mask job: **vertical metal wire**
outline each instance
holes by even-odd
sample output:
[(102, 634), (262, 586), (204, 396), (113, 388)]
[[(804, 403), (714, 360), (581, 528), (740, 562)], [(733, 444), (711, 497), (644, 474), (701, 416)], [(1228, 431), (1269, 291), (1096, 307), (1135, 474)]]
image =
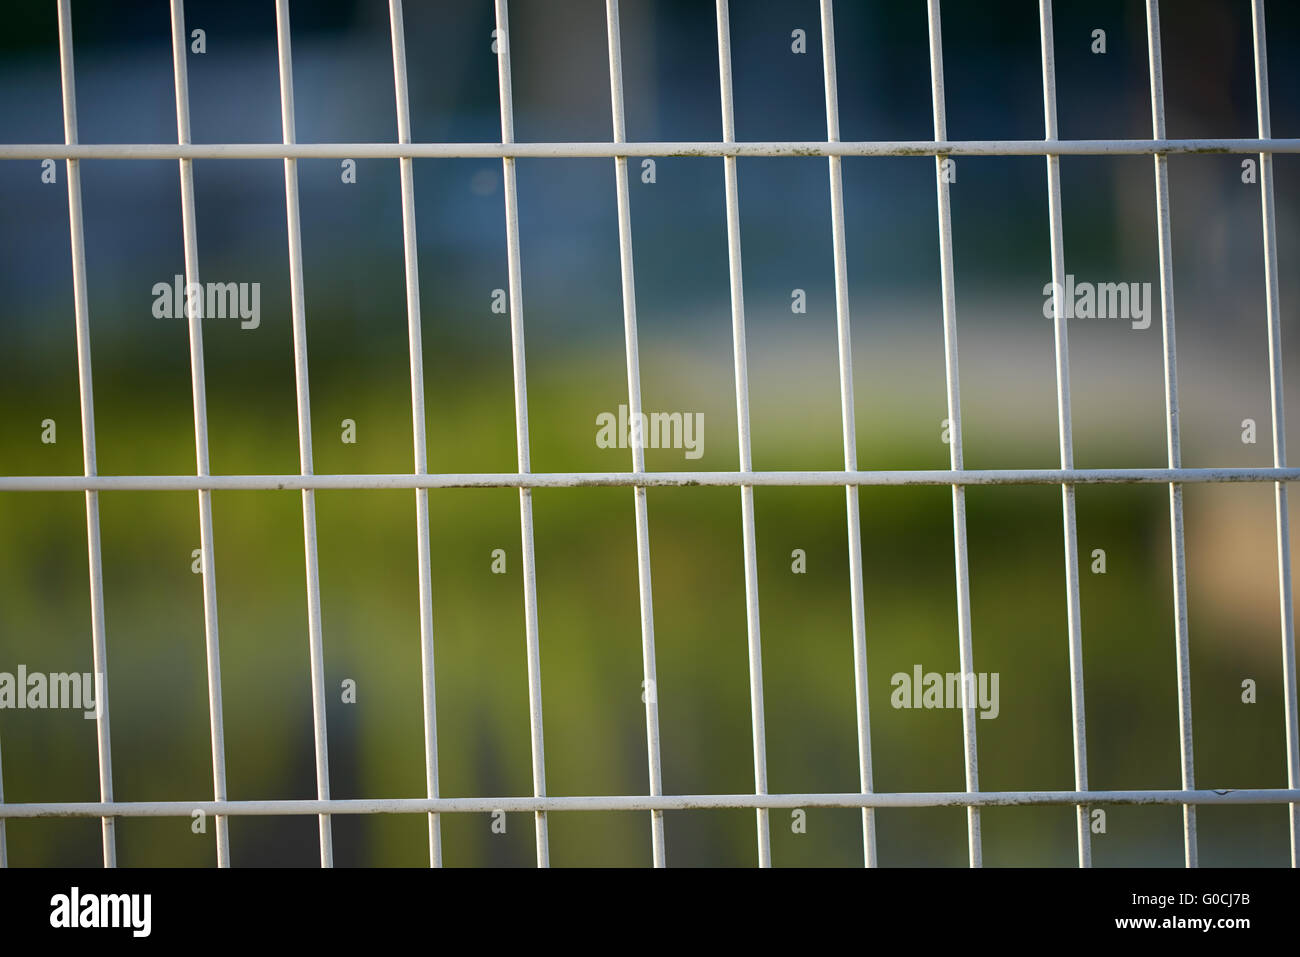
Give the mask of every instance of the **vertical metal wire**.
[[(210, 730), (214, 801), (224, 801), (227, 795), (215, 568), (211, 490), (199, 490), (200, 554), (203, 593)], [(210, 474), (201, 307), (193, 312), (187, 308), (196, 450), (196, 474), (203, 477)], [(178, 144), (190, 144), (191, 138), (183, 0), (171, 0), (172, 47), (177, 117)], [(181, 159), (179, 165), (182, 210), (186, 289), (200, 282), (198, 259), (193, 170), (193, 160)], [(228, 818), (215, 816), (215, 835), (218, 867), (230, 867)]]
[[(518, 468), (522, 474), (530, 471), (518, 210), (515, 158), (504, 157), (503, 166), (512, 349), (512, 368), (514, 383)], [(531, 489), (520, 488), (520, 501), (527, 658), (530, 713), (530, 735), (534, 796), (546, 796), (545, 779), (542, 702), (533, 519)], [(503, 143), (514, 143), (514, 138), (507, 0), (495, 0), (497, 34), (499, 95)], [(537, 863), (539, 867), (549, 866), (548, 830), (546, 812), (535, 811)]]
[[(1285, 467), (1286, 462), (1280, 303), (1272, 154), (1265, 152), (1259, 156), (1259, 167), (1270, 368), (1270, 385), (1274, 467)], [(1276, 510), (1283, 681), (1286, 732), (1288, 788), (1300, 788), (1300, 732), (1297, 728), (1296, 664), (1287, 488), (1281, 481), (1274, 484)], [(1271, 132), (1265, 18), (1262, 0), (1252, 0), (1252, 12), (1258, 130), (1260, 139), (1271, 139)], [(1300, 866), (1300, 851), (1296, 845), (1300, 835), (1300, 803), (1289, 806), (1291, 867)]]
[[(949, 425), (951, 469), (963, 469), (958, 366), (958, 347), (956, 327), (953, 252), (949, 184), (944, 180), (943, 156), (935, 156), (936, 173), (947, 401)], [(966, 791), (978, 791), (978, 763), (972, 681), (966, 677), (974, 674), (973, 667), (965, 497), (964, 486), (953, 485), (952, 490), (960, 669), (964, 677), (961, 683)], [(935, 139), (947, 139), (943, 76), (941, 23), (938, 0), (928, 0), (928, 26)], [(979, 808), (971, 805), (967, 808), (969, 862), (972, 867), (982, 866), (982, 852)]]
[[(1159, 251), (1167, 431), (1168, 467), (1181, 468), (1175, 333), (1174, 291), (1167, 156), (1157, 152), (1154, 157)], [(1193, 745), (1182, 484), (1170, 483), (1170, 515), (1178, 688), (1181, 783), (1184, 790), (1194, 789)], [(1160, 42), (1158, 0), (1147, 0), (1146, 9), (1154, 139), (1165, 139), (1166, 129)], [(1183, 805), (1185, 861), (1187, 867), (1197, 867), (1196, 806)]]
[[(298, 423), (301, 474), (312, 475), (311, 424), (298, 180), (296, 159), (285, 158), (286, 205), (295, 368), (295, 386)], [(329, 798), (328, 746), (324, 684), (323, 644), (314, 489), (303, 489), (302, 494), (315, 757), (318, 799)], [(277, 34), (283, 139), (285, 145), (296, 142), (288, 0), (276, 0)], [(329, 816), (324, 813), (318, 817), (321, 867), (332, 867), (332, 830)]]
[[(413, 158), (399, 158), (401, 184), (410, 366), (415, 475), (427, 475), (427, 448), (417, 244), (413, 178)], [(435, 799), (439, 794), (437, 744), (428, 489), (416, 489), (416, 517), (419, 583), (422, 688), (427, 796)], [(404, 24), (401, 0), (389, 0), (394, 70), (398, 139), (402, 144), (411, 143), (409, 91), (404, 38)], [(429, 813), (428, 820), (430, 867), (442, 865), (440, 819), (436, 813)]]
[[(68, 190), (81, 423), (84, 475), (93, 476), (97, 472), (95, 441), (93, 392), (89, 328), (89, 313), (79, 160), (69, 159), (66, 163)], [(113, 800), (103, 581), (98, 492), (85, 492), (91, 613), (93, 665), (98, 683), (96, 727), (100, 800), (107, 803)], [(65, 141), (69, 146), (78, 142), (70, 0), (59, 0), (58, 13), (62, 98)], [(116, 867), (115, 824), (113, 817), (103, 817), (102, 822), (102, 847), (104, 867)]]
[[(740, 231), (738, 204), (736, 156), (724, 157), (724, 164), (734, 364), (737, 402), (740, 471), (750, 471), (752, 467)], [(756, 795), (767, 795), (767, 776), (762, 671), (753, 487), (745, 484), (741, 490), (752, 731)], [(723, 140), (734, 143), (735, 137), (728, 0), (716, 0)], [(759, 867), (771, 867), (771, 859), (768, 808), (759, 808), (756, 812)]]
[[(842, 170), (840, 157), (828, 157), (834, 263), (844, 459), (846, 472), (857, 470), (856, 438)], [(846, 509), (852, 615), (854, 675), (860, 779), (862, 793), (873, 791), (870, 732), (860, 516), (858, 487), (846, 485)], [(833, 0), (821, 0), (821, 25), (828, 142), (838, 142), (840, 138), (833, 12)], [(874, 809), (862, 808), (864, 863), (867, 867), (877, 866)]]
[[(1076, 791), (1087, 791), (1087, 767), (1079, 571), (1075, 494), (1074, 485), (1063, 484), (1062, 496), (1071, 695), (1072, 733)], [(1067, 324), (1061, 299), (1065, 281), (1061, 204), (1060, 159), (1057, 154), (1046, 157), (1049, 200), (1049, 221), (1052, 267), (1058, 420), (1061, 469), (1074, 469)], [(1058, 134), (1052, 5), (1051, 0), (1039, 0), (1045, 131), (1046, 140), (1057, 140)], [(1077, 805), (1076, 820), (1079, 867), (1091, 867), (1091, 841), (1087, 805)]]
[[(634, 501), (638, 562), (638, 577), (641, 623), (649, 787), (650, 796), (662, 796), (662, 776), (649, 538), (646, 488), (634, 487)], [(627, 156), (618, 156), (615, 161), (624, 327), (629, 399), (628, 406), (629, 421), (639, 422), (642, 411), (628, 177)], [(606, 11), (610, 72), (613, 143), (626, 143), (626, 130), (618, 1), (607, 0)], [(663, 811), (651, 811), (652, 855), (655, 868), (666, 866)], [(638, 428), (631, 443), (634, 472), (645, 472), (643, 434)]]

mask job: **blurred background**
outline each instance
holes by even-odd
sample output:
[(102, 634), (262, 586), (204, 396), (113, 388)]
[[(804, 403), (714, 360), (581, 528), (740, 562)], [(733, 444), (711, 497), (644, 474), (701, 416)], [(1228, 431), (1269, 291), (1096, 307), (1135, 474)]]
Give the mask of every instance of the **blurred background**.
[[(398, 161), (362, 159), (346, 185), (337, 159), (299, 162), (315, 469), (319, 472), (409, 472), (412, 452)], [(552, 795), (647, 792), (632, 492), (626, 489), (557, 489), (534, 493), (547, 782)], [(101, 495), (114, 783), (118, 800), (199, 800), (212, 796), (195, 494), (123, 492)], [(421, 797), (424, 777), (413, 493), (327, 490), (317, 494), (332, 796)], [(629, 452), (595, 445), (595, 416), (627, 402), (613, 161), (519, 160), (517, 165), (533, 470), (630, 470)], [(104, 474), (192, 474), (194, 447), (186, 326), (152, 316), (153, 286), (184, 270), (176, 161), (90, 161), (82, 164), (99, 470)], [(1041, 310), (1051, 267), (1043, 159), (959, 158), (952, 198), (965, 457), (969, 468), (1058, 466), (1052, 328)], [(869, 469), (948, 467), (934, 166), (927, 158), (844, 159), (859, 463)], [(753, 157), (738, 161), (755, 468), (842, 468), (827, 160)], [(1180, 764), (1166, 487), (1094, 486), (1077, 491), (1090, 786), (1097, 788), (1177, 788)], [(735, 489), (652, 489), (648, 495), (665, 792), (753, 791), (739, 495)], [(446, 796), (531, 794), (518, 494), (503, 488), (430, 493), (441, 789)], [(1003, 487), (968, 491), (974, 670), (1000, 673), (1000, 716), (977, 723), (982, 789), (1070, 789), (1073, 783), (1060, 489)], [(1187, 466), (1272, 464), (1259, 186), (1242, 183), (1239, 155), (1170, 158), (1183, 458)], [(834, 487), (755, 491), (770, 790), (853, 791), (858, 787), (844, 493)], [(1190, 486), (1185, 491), (1197, 785), (1205, 787), (1284, 787), (1285, 759), (1272, 492), (1268, 485)], [(300, 495), (268, 491), (213, 494), (229, 797), (238, 799), (315, 796)], [(491, 312), (492, 290), (507, 287), (500, 161), (415, 161), (430, 470), (515, 471), (509, 318)], [(633, 158), (631, 195), (644, 408), (704, 413), (704, 457), (649, 449), (649, 469), (737, 467), (722, 161), (664, 157), (646, 184)], [(212, 471), (238, 474), (298, 471), (283, 172), (277, 160), (195, 161), (201, 279), (261, 283), (261, 326), (204, 322)], [(958, 670), (950, 492), (945, 488), (861, 490), (873, 758), (879, 791), (963, 789), (960, 712), (890, 708), (891, 674)], [(0, 162), (0, 474), (80, 474), (79, 414), (65, 167), (46, 185), (37, 161)], [(0, 671), (92, 671), (83, 495), (0, 493)], [(305, 143), (396, 140), (387, 5), (377, 0), (292, 5), (297, 136)], [(72, 4), (81, 141), (161, 144), (177, 138), (167, 3)], [(599, 0), (510, 3), (517, 139), (607, 141), (611, 135), (604, 9)], [(1079, 467), (1165, 465), (1159, 305), (1148, 330), (1097, 318), (1069, 325), (1076, 457)], [(620, 5), (629, 140), (718, 140), (721, 132), (713, 4), (626, 0)], [(1037, 4), (944, 4), (944, 69), (952, 139), (1043, 137)], [(836, 5), (842, 138), (927, 139), (933, 135), (924, 3)], [(815, 0), (748, 0), (730, 11), (739, 139), (825, 139), (819, 20)], [(1056, 54), (1062, 138), (1151, 136), (1143, 4), (1131, 1), (1056, 5)], [(406, 4), (414, 140), (499, 141), (492, 3)], [(188, 55), (195, 142), (280, 141), (274, 4), (191, 0), (185, 26), (206, 30), (206, 53)], [(1166, 3), (1162, 29), (1170, 137), (1256, 135), (1249, 3)], [(1152, 163), (1146, 156), (1062, 159), (1066, 271), (1097, 282), (1159, 282)], [(6, 801), (97, 800), (94, 723), (74, 711), (0, 711)], [(15, 6), (0, 37), (0, 138), (9, 143), (62, 142), (56, 11), (53, 3)], [(551, 860), (560, 866), (649, 864), (647, 813), (551, 813)], [(985, 861), (995, 865), (1074, 865), (1073, 808), (984, 810)], [(1199, 811), (1202, 863), (1285, 865), (1288, 821), (1282, 807), (1230, 807)], [(879, 858), (884, 865), (964, 865), (967, 843), (962, 809), (879, 810)], [(1113, 807), (1093, 845), (1097, 865), (1182, 864), (1180, 809)], [(1291, 445), (1300, 441), (1296, 319), (1300, 157), (1275, 159), (1282, 314)], [(669, 864), (754, 865), (753, 811), (667, 812)], [(421, 866), (428, 858), (423, 815), (334, 818), (337, 863)], [(776, 865), (858, 865), (862, 854), (856, 810), (809, 810), (805, 835), (774, 811), (770, 828)], [(510, 814), (504, 836), (482, 814), (441, 817), (448, 865), (531, 865), (532, 815)], [(214, 865), (214, 841), (181, 818), (118, 821), (122, 865)], [(290, 817), (231, 820), (235, 865), (316, 864), (316, 821)], [(98, 864), (97, 820), (10, 822), (13, 865)], [(1268, 3), (1273, 133), (1300, 128), (1300, 12)], [(1093, 548), (1107, 551), (1106, 574), (1089, 573)], [(791, 313), (792, 289), (806, 290), (807, 314)], [(42, 420), (57, 421), (57, 444), (41, 443)], [(791, 573), (793, 549), (807, 552), (807, 574)], [(1106, 30), (1106, 54), (1091, 53), (1093, 29)], [(1258, 703), (1241, 702), (1244, 680), (1258, 683)], [(1241, 441), (1246, 418), (1259, 424), (1256, 445)], [(356, 444), (341, 442), (343, 419), (356, 421)]]

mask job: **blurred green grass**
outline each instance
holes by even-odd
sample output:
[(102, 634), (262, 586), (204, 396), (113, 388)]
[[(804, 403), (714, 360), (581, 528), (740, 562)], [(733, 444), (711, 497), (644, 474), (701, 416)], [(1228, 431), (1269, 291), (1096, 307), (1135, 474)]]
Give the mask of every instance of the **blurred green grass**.
[[(547, 781), (550, 794), (635, 794), (647, 791), (634, 523), (629, 489), (545, 489), (534, 492)], [(114, 778), (118, 800), (201, 799), (211, 795), (201, 587), (190, 566), (198, 525), (193, 493), (101, 494)], [(424, 780), (414, 508), (410, 491), (323, 491), (317, 494), (332, 796), (421, 796)], [(689, 488), (648, 491), (664, 781), (668, 794), (753, 790), (739, 501), (736, 489)], [(434, 491), (430, 494), (441, 793), (450, 797), (531, 793), (518, 500), (512, 489)], [(770, 790), (854, 791), (858, 782), (844, 496), (836, 487), (755, 490)], [(975, 670), (1000, 673), (1001, 715), (977, 722), (982, 789), (1071, 789), (1073, 780), (1059, 488), (986, 488), (968, 490)], [(1090, 783), (1094, 788), (1177, 787), (1178, 737), (1165, 488), (1083, 487), (1078, 490)], [(300, 495), (294, 492), (215, 492), (213, 500), (229, 796), (236, 799), (310, 797), (314, 791)], [(861, 489), (873, 758), (877, 790), (958, 790), (963, 787), (960, 712), (891, 709), (893, 672), (958, 671), (950, 491), (944, 487)], [(91, 671), (83, 497), (65, 492), (0, 494), (0, 670)], [(1192, 588), (1192, 672), (1199, 781), (1203, 786), (1281, 786), (1284, 761), (1275, 630), (1222, 616), (1209, 595)], [(408, 471), (411, 415), (404, 368), (387, 346), (350, 364), (328, 351), (313, 366), (314, 445), (318, 472)], [(512, 471), (514, 435), (505, 334), (500, 325), (472, 344), (436, 339), (428, 348), (431, 468)], [(184, 362), (123, 372), (124, 344), (108, 342), (96, 394), (102, 473), (190, 472), (193, 439)], [(530, 355), (530, 407), (535, 469), (626, 469), (626, 453), (594, 447), (594, 414), (626, 396), (617, 354), (558, 350)], [(297, 471), (293, 398), (282, 348), (232, 375), (219, 337), (208, 372), (215, 472)], [(5, 796), (10, 802), (96, 799), (94, 725), (74, 712), (0, 711)], [(16, 368), (0, 387), (9, 414), (0, 455), (8, 474), (80, 472), (74, 387)], [(551, 814), (554, 864), (637, 865), (650, 863), (648, 820), (640, 813)], [(984, 811), (986, 860), (992, 864), (1073, 864), (1072, 808), (1009, 808)], [(880, 861), (886, 865), (965, 864), (965, 815), (960, 809), (878, 811)], [(1285, 864), (1286, 820), (1282, 809), (1239, 807), (1201, 811), (1203, 862)], [(1181, 820), (1178, 808), (1112, 808), (1093, 848), (1098, 865), (1181, 863)], [(752, 811), (666, 813), (670, 864), (754, 864)], [(427, 859), (422, 815), (334, 818), (339, 864), (422, 865)], [(792, 834), (787, 812), (771, 815), (775, 863), (850, 866), (860, 862), (860, 817), (852, 810), (809, 810), (806, 834)], [(529, 865), (533, 852), (531, 815), (510, 814), (506, 835), (492, 834), (486, 814), (441, 816), (448, 865)], [(191, 834), (189, 820), (120, 820), (119, 862), (130, 865), (212, 865), (213, 838)], [(97, 821), (11, 821), (10, 858), (14, 864), (96, 864)], [(315, 863), (314, 819), (233, 819), (230, 830), (236, 865)], [(947, 448), (893, 409), (858, 415), (862, 461), (943, 467)], [(708, 419), (704, 468), (731, 468), (736, 443), (724, 376), (696, 393)], [(836, 463), (837, 448), (798, 429), (798, 408), (766, 433), (794, 458)], [(36, 425), (54, 407), (60, 442), (42, 447)], [(358, 421), (358, 444), (342, 445), (336, 423), (345, 415)], [(1239, 703), (1242, 677), (1258, 680), (1260, 705)], [(1090, 548), (1106, 547), (1108, 574), (1088, 573)], [(679, 452), (657, 451), (650, 468), (684, 468)], [(792, 549), (806, 550), (807, 574), (791, 574)], [(494, 548), (507, 551), (507, 574), (490, 573)], [(341, 703), (341, 681), (357, 681), (357, 703)], [(1019, 454), (1010, 431), (991, 457)], [(674, 355), (660, 351), (645, 361), (668, 368)]]

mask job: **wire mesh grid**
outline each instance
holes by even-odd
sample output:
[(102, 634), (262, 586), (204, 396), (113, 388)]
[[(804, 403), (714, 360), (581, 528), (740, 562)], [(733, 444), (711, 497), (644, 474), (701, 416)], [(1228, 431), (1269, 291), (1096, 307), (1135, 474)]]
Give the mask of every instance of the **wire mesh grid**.
[[(548, 812), (613, 810), (649, 812), (654, 865), (666, 866), (664, 811), (683, 809), (754, 809), (759, 866), (771, 866), (769, 810), (814, 807), (861, 809), (863, 863), (876, 865), (875, 808), (965, 807), (970, 865), (982, 864), (981, 807), (1052, 804), (1076, 807), (1078, 864), (1092, 864), (1088, 808), (1108, 804), (1181, 806), (1185, 864), (1198, 863), (1196, 809), (1202, 805), (1285, 805), (1290, 824), (1290, 864), (1299, 864), (1300, 769), (1287, 486), (1300, 472), (1286, 465), (1273, 153), (1300, 153), (1300, 140), (1271, 136), (1263, 0), (1251, 2), (1258, 139), (1168, 139), (1165, 120), (1158, 0), (1145, 1), (1152, 139), (1059, 140), (1051, 0), (1039, 0), (1044, 129), (1043, 140), (953, 141), (947, 138), (939, 0), (927, 0), (934, 140), (847, 142), (840, 139), (832, 0), (819, 0), (827, 139), (814, 142), (736, 141), (728, 2), (716, 0), (721, 142), (627, 142), (618, 2), (606, 0), (612, 142), (515, 142), (507, 0), (495, 0), (501, 138), (499, 143), (417, 143), (412, 140), (402, 3), (389, 1), (398, 138), (396, 143), (302, 144), (296, 140), (288, 0), (275, 0), (282, 144), (192, 144), (183, 1), (170, 0), (177, 144), (92, 145), (78, 143), (70, 0), (58, 0), (58, 26), (65, 144), (0, 145), (0, 159), (63, 159), (67, 170), (84, 475), (0, 476), (0, 491), (81, 491), (85, 494), (93, 660), (98, 675), (108, 670), (98, 495), (102, 491), (195, 490), (198, 500), (213, 799), (190, 801), (119, 801), (114, 798), (108, 700), (104, 693), (96, 720), (99, 802), (4, 803), (0, 777), (0, 865), (6, 863), (5, 820), (44, 817), (101, 818), (104, 866), (116, 864), (115, 818), (213, 815), (218, 866), (230, 866), (230, 816), (316, 815), (321, 866), (333, 863), (331, 816), (342, 814), (427, 814), (429, 864), (442, 864), (440, 814), (505, 810), (534, 814), (537, 864), (549, 864)], [(516, 158), (605, 157), (615, 162), (620, 265), (629, 417), (642, 414), (627, 157), (686, 156), (723, 159), (739, 462), (736, 471), (646, 471), (643, 443), (631, 441), (631, 472), (534, 473), (530, 469)], [(300, 471), (292, 474), (214, 475), (210, 472), (201, 316), (187, 310), (196, 459), (194, 475), (98, 475), (79, 161), (99, 158), (179, 160), (186, 281), (199, 279), (193, 159), (280, 158), (284, 163)], [(648, 794), (548, 796), (545, 769), (532, 493), (535, 488), (623, 486), (633, 489), (643, 674), (650, 688), (656, 677), (647, 488), (718, 485), (740, 489), (754, 790), (743, 794), (664, 794), (662, 779), (658, 702), (645, 695)], [(951, 490), (959, 656), (963, 674), (973, 673), (965, 488), (972, 485), (1061, 486), (1074, 775), (1074, 790), (980, 791), (973, 689), (960, 683), (965, 790), (945, 792), (879, 792), (873, 786), (859, 495), (861, 486), (949, 486)], [(316, 474), (313, 468), (297, 159), (363, 157), (399, 159), (413, 424), (413, 471), (400, 474)], [(1060, 469), (970, 469), (963, 465), (951, 211), (945, 160), (969, 155), (1042, 155), (1047, 167)], [(426, 797), (342, 800), (331, 798), (324, 686), (324, 658), (314, 492), (319, 489), (410, 489), (415, 491)], [(1158, 232), (1167, 468), (1078, 468), (1074, 465), (1066, 313), (1062, 306), (1064, 267), (1060, 155), (1152, 155)], [(843, 156), (931, 156), (935, 161), (950, 466), (947, 470), (860, 470), (857, 461), (842, 164)], [(1167, 156), (1207, 152), (1258, 154), (1269, 344), (1272, 468), (1186, 468), (1181, 463)], [(752, 464), (737, 170), (743, 156), (824, 156), (828, 164), (844, 468), (837, 471), (756, 471)], [(431, 489), (518, 488), (522, 552), (533, 795), (442, 798), (439, 790), (428, 495)], [(1167, 484), (1178, 692), (1180, 788), (1162, 790), (1091, 790), (1088, 785), (1075, 486), (1083, 484)], [(500, 158), (503, 168), (517, 465), (515, 473), (429, 473), (427, 459), (413, 160), (420, 157)], [(1285, 788), (1198, 790), (1194, 774), (1183, 504), (1185, 483), (1270, 483), (1274, 486), (1287, 767)], [(859, 785), (857, 793), (770, 793), (768, 788), (753, 488), (759, 486), (821, 486), (845, 488)], [(317, 798), (306, 800), (231, 800), (227, 798), (211, 493), (231, 489), (301, 490)]]

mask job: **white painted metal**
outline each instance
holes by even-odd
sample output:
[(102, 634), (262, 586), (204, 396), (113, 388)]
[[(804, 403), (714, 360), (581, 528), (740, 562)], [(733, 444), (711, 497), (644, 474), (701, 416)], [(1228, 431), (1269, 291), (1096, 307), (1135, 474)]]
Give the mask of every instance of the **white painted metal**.
[[(1181, 467), (1175, 333), (1174, 292), (1167, 157), (1158, 153), (1154, 157), (1159, 254), (1168, 465), (1172, 470)], [(1194, 789), (1191, 687), (1182, 486), (1173, 481), (1170, 485), (1170, 521), (1179, 713), (1181, 782), (1184, 790)], [(1158, 0), (1147, 0), (1146, 9), (1153, 126), (1154, 137), (1162, 139), (1165, 135), (1165, 114), (1159, 26)], [(1184, 806), (1184, 842), (1186, 867), (1197, 867), (1196, 807)]]
[(409, 473), (239, 475), (98, 476), (0, 476), (0, 491), (189, 491), (202, 488), (217, 490), (274, 490), (333, 489), (649, 487), (834, 486), (1039, 485), (1293, 482), (1300, 481), (1300, 468), (1249, 467), (1213, 468), (1010, 469), (990, 470), (710, 471), (524, 473), (435, 473), (415, 476)]
[[(736, 157), (727, 155), (724, 159), (724, 182), (727, 218), (727, 231), (740, 471), (750, 471), (752, 466), (746, 346)], [(741, 485), (742, 525), (745, 577), (746, 611), (755, 793), (761, 796), (767, 792), (766, 743), (762, 670), (753, 486)], [(732, 83), (728, 0), (718, 0), (716, 5), (723, 140), (734, 140), (734, 97)], [(759, 807), (756, 812), (758, 863), (760, 867), (771, 867), (770, 835), (767, 808)]]
[[(509, 294), (518, 466), (522, 474), (529, 473), (529, 447), (518, 211), (515, 158), (505, 155), (503, 163)], [(530, 723), (530, 740), (534, 794), (539, 797), (546, 794), (545, 777), (539, 637), (531, 487), (520, 485), (520, 502)], [(498, 58), (498, 71), (502, 142), (508, 144), (514, 141), (513, 104), (511, 85), (507, 0), (495, 0)], [(538, 867), (549, 866), (547, 819), (543, 810), (535, 814), (536, 850)]]
[[(638, 563), (638, 582), (641, 619), (644, 700), (646, 717), (649, 789), (651, 795), (662, 795), (662, 776), (658, 706), (658, 690), (655, 650), (647, 500), (645, 487), (634, 487), (634, 502)], [(629, 400), (628, 412), (630, 421), (639, 421), (642, 409), (627, 161), (626, 155), (615, 158), (622, 291)], [(618, 0), (607, 0), (607, 27), (611, 85), (611, 103), (614, 143), (623, 143), (626, 137)], [(655, 810), (652, 814), (652, 856), (655, 867), (666, 867), (666, 856), (663, 813)], [(644, 451), (639, 431), (631, 444), (634, 473), (645, 472)]]
[[(1286, 462), (1280, 306), (1274, 189), (1274, 170), (1271, 153), (1261, 152), (1259, 178), (1261, 201), (1267, 315), (1269, 338), (1270, 384), (1274, 467), (1284, 467)], [(1284, 705), (1286, 732), (1288, 788), (1300, 788), (1300, 735), (1297, 713), (1296, 666), (1288, 502), (1286, 485), (1278, 481), (1275, 486)], [(1262, 0), (1252, 0), (1252, 19), (1258, 129), (1262, 140), (1271, 136), (1265, 19)], [(1300, 804), (1292, 803), (1289, 809), (1291, 867), (1300, 867)]]
[(712, 809), (873, 808), (997, 807), (1008, 806), (1068, 806), (1086, 802), (1093, 805), (1200, 805), (1231, 806), (1289, 804), (1300, 800), (1300, 789), (1145, 790), (925, 792), (738, 794), (563, 796), (540, 797), (512, 796), (424, 799), (419, 798), (304, 800), (193, 801), (26, 803), (0, 804), (0, 819), (95, 817), (110, 814), (120, 817), (189, 817), (196, 809), (212, 815), (261, 816), (364, 814), (490, 813), (495, 810), (517, 813), (560, 811), (630, 811)]
[[(213, 774), (214, 798), (218, 802), (226, 800), (226, 775), (214, 550), (211, 490), (201, 488), (198, 492), (200, 528), (200, 569), (203, 593), (211, 755)], [(201, 313), (187, 315), (191, 367), (192, 395), (196, 448), (196, 473), (200, 476), (210, 475), (206, 392)], [(190, 143), (190, 119), (187, 62), (187, 35), (185, 30), (183, 0), (171, 0), (172, 48), (177, 117), (178, 140), (181, 144)], [(179, 164), (186, 285), (200, 282), (192, 159), (180, 159)], [(230, 867), (229, 829), (226, 818), (218, 815), (214, 822), (218, 867)]]
[[(89, 328), (89, 310), (79, 160), (68, 158), (66, 165), (67, 172), (80, 409), (84, 474), (88, 477), (96, 475), (96, 459), (93, 390)], [(103, 676), (96, 726), (99, 788), (102, 802), (112, 802), (113, 796), (103, 579), (98, 493), (89, 489), (85, 492), (91, 615), (93, 667), (97, 676)], [(62, 97), (65, 139), (68, 144), (77, 143), (77, 122), (70, 0), (59, 0), (58, 15)], [(101, 825), (103, 862), (106, 868), (116, 866), (115, 826), (112, 816), (104, 816)]]
[(329, 143), (123, 144), (0, 144), (0, 159), (160, 159), (401, 158), (615, 158), (621, 155), (651, 157), (724, 157), (728, 156), (783, 157), (865, 156), (1006, 156), (1208, 154), (1300, 153), (1300, 138), (1267, 138), (1016, 140), (812, 141), (712, 141), (607, 143), (603, 142), (399, 143)]
[[(415, 475), (427, 475), (427, 447), (418, 264), (412, 157), (399, 159), (402, 200), (404, 263), (405, 267)], [(416, 488), (416, 516), (419, 592), (422, 702), (425, 745), (426, 789), (428, 798), (439, 797), (436, 712), (428, 490)], [(411, 128), (402, 7), (401, 0), (390, 0), (390, 21), (393, 55), (398, 136), (399, 142), (410, 143)], [(432, 812), (428, 819), (429, 858), (431, 868), (442, 865), (441, 832), (438, 816)]]
[[(1086, 723), (1085, 719), (1080, 597), (1075, 491), (1072, 484), (1063, 484), (1062, 496), (1067, 608), (1067, 624), (1071, 693), (1072, 735), (1076, 790), (1087, 791)], [(1073, 469), (1074, 463), (1070, 393), (1067, 322), (1061, 300), (1065, 279), (1059, 157), (1050, 155), (1046, 158), (1049, 199), (1049, 222), (1052, 266), (1058, 421), (1061, 469)], [(1046, 140), (1054, 140), (1058, 137), (1052, 13), (1052, 0), (1040, 0), (1040, 31)], [(1076, 824), (1079, 867), (1091, 867), (1091, 834), (1087, 805), (1076, 807)]]
[[(846, 243), (841, 156), (828, 158), (834, 265), (843, 447), (846, 471), (856, 471), (857, 461)], [(866, 645), (859, 493), (858, 486), (846, 484), (846, 510), (849, 559), (852, 636), (860, 786), (864, 794), (873, 791)], [(821, 24), (828, 141), (837, 142), (840, 135), (832, 0), (821, 0)], [(874, 809), (864, 807), (862, 811), (864, 866), (877, 866)]]
[[(297, 168), (297, 160), (288, 157), (284, 161), (295, 372), (295, 382), (301, 473), (309, 477), (313, 470), (303, 267)], [(318, 797), (323, 800), (329, 797), (328, 744), (324, 690), (323, 641), (314, 489), (303, 487), (302, 496), (315, 759)], [(296, 140), (288, 0), (276, 0), (277, 35), (283, 138), (287, 145)], [(320, 858), (322, 868), (332, 866), (332, 831), (328, 815), (321, 813), (319, 821)]]
[[(935, 156), (940, 255), (946, 391), (951, 469), (963, 469), (962, 439), (950, 194), (944, 171), (945, 157)], [(962, 674), (974, 674), (969, 587), (968, 552), (964, 485), (953, 484), (952, 491), (959, 658)], [(939, 0), (928, 0), (928, 27), (935, 139), (946, 139), (946, 112), (943, 81), (942, 42)], [(961, 687), (961, 705), (966, 789), (972, 792), (978, 791), (978, 762), (974, 702), (969, 700), (972, 688), (964, 681)], [(978, 807), (968, 806), (968, 844), (970, 867), (982, 867), (982, 848)]]

